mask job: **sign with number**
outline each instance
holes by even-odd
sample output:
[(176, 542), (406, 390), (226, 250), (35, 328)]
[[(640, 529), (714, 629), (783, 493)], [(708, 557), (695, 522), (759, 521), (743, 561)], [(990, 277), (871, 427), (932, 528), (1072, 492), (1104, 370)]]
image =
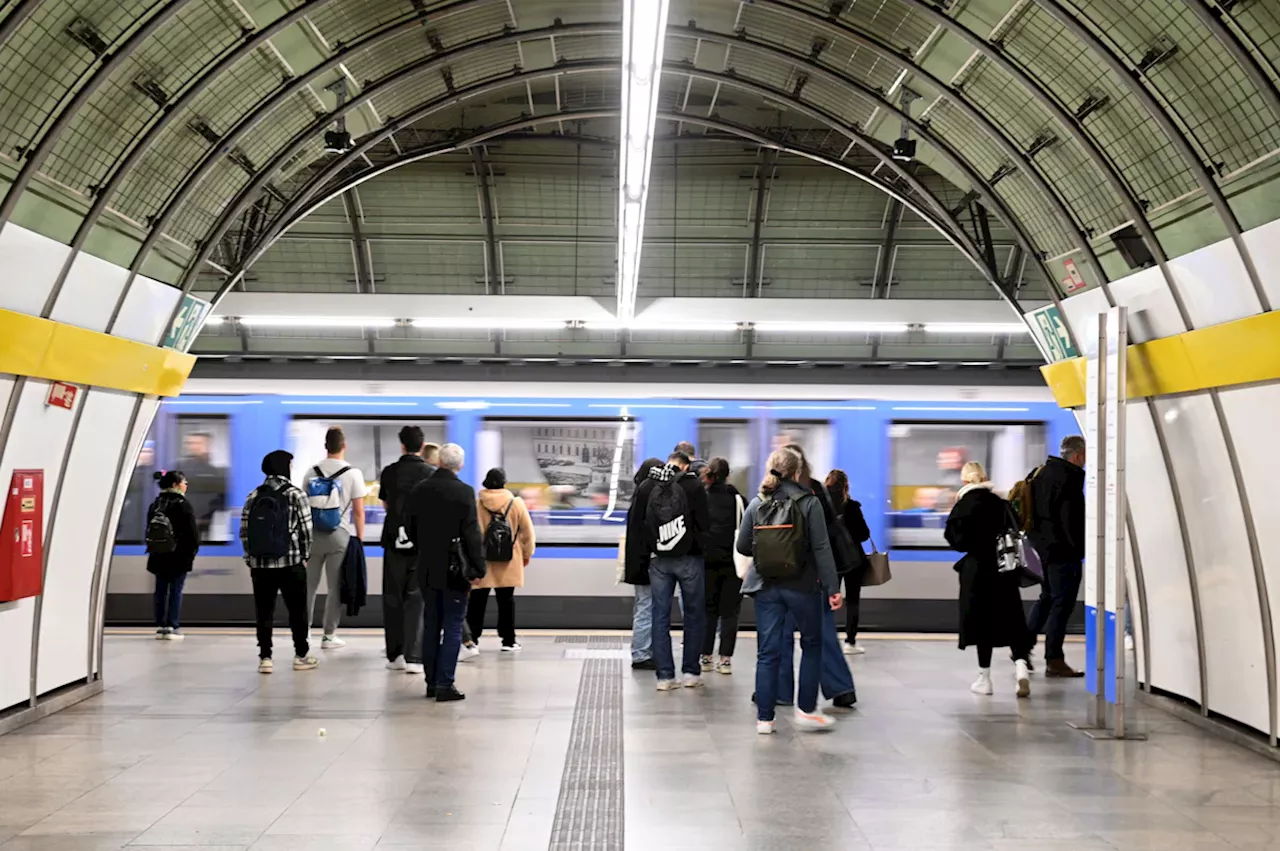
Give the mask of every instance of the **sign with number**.
[(193, 344), (199, 328), (205, 317), (211, 309), (211, 303), (190, 295), (184, 295), (181, 306), (165, 339), (163, 346), (185, 352)]
[(1079, 353), (1073, 345), (1066, 326), (1056, 305), (1048, 305), (1031, 313), (1032, 324), (1043, 345), (1049, 354), (1051, 363), (1078, 357)]
[(46, 406), (59, 407), (69, 410), (73, 408), (79, 388), (75, 385), (56, 381), (51, 383), (46, 402)]

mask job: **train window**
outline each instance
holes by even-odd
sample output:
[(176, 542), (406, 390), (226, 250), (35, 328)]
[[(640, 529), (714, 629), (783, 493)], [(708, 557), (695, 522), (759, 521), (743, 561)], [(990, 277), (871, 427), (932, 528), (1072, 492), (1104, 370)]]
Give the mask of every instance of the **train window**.
[(635, 487), (633, 476), (638, 464), (635, 452), (638, 424), (629, 420), (522, 420), (488, 419), (476, 440), (476, 475), (481, 478), (489, 468), (500, 467), (506, 472), (509, 489), (524, 499), (534, 523), (539, 544), (616, 544), (625, 527), (627, 514)]
[(724, 421), (700, 420), (698, 425), (697, 449), (703, 460), (721, 456), (729, 462), (730, 470), (729, 482), (747, 498), (758, 489), (759, 480), (754, 471), (755, 463), (749, 424), (745, 421)]
[(397, 419), (340, 419), (297, 417), (290, 422), (289, 430), (290, 450), (295, 456), (293, 472), (295, 481), (300, 485), (307, 471), (325, 456), (324, 440), (326, 431), (333, 426), (342, 427), (346, 438), (345, 462), (360, 470), (369, 488), (365, 501), (366, 523), (364, 540), (369, 544), (380, 541), (386, 511), (379, 499), (378, 488), (381, 470), (402, 456), (398, 433), (403, 426), (413, 424), (422, 428), (426, 442), (439, 445), (445, 443), (445, 423), (441, 420)]
[(809, 463), (813, 477), (822, 481), (834, 465), (835, 455), (833, 430), (829, 422), (801, 421), (777, 421), (770, 424), (770, 451), (784, 445), (795, 444), (801, 447)]
[(897, 548), (947, 548), (944, 535), (945, 522), (961, 486), (961, 467), (970, 460), (982, 463), (998, 491), (1004, 493), (1046, 456), (1044, 424), (966, 423), (925, 423), (895, 422), (890, 426), (891, 470), (888, 499), (889, 504), (890, 546)]
[(117, 532), (117, 543), (141, 543), (144, 539), (147, 510), (158, 491), (152, 474), (161, 470), (178, 470), (184, 473), (188, 482), (187, 496), (195, 512), (202, 542), (221, 543), (231, 540), (231, 515), (227, 503), (230, 460), (229, 421), (224, 417), (192, 416), (168, 416), (163, 414), (156, 418), (140, 452), (137, 464), (130, 478)]

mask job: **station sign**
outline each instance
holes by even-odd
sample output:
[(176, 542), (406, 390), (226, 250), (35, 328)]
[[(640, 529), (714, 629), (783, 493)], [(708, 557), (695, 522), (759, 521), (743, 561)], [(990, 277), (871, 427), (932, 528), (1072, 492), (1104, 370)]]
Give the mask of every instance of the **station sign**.
[(1048, 305), (1031, 312), (1028, 316), (1037, 335), (1049, 355), (1051, 363), (1079, 357), (1079, 353), (1073, 344), (1060, 311), (1056, 305)]

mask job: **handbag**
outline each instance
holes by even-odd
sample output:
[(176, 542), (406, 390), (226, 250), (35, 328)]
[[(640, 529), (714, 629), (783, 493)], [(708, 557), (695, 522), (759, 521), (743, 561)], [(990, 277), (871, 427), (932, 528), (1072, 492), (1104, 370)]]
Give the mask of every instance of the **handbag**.
[(450, 577), (469, 584), (485, 576), (485, 567), (473, 565), (466, 553), (465, 544), (461, 538), (454, 538), (450, 543), (449, 566), (449, 573)]
[(1029, 587), (1043, 583), (1043, 569), (1039, 555), (1021, 528), (1017, 518), (1011, 507), (1007, 506), (1009, 526), (997, 542), (998, 573), (1016, 573), (1020, 587)]
[(867, 568), (864, 573), (861, 583), (863, 587), (869, 587), (883, 585), (892, 579), (888, 552), (881, 553), (878, 549), (872, 537), (870, 541), (874, 551), (867, 555)]
[(753, 556), (740, 554), (737, 549), (736, 542), (740, 533), (741, 524), (745, 509), (742, 497), (740, 495), (736, 497), (737, 519), (735, 534), (735, 544), (732, 552), (735, 570), (738, 579), (744, 579), (754, 563)]

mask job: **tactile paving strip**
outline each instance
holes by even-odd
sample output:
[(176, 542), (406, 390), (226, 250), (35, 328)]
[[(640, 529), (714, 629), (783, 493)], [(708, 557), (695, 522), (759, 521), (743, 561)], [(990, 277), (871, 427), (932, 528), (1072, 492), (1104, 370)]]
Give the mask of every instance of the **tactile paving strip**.
[(555, 643), (560, 644), (586, 644), (604, 648), (613, 647), (622, 647), (624, 639), (620, 636), (573, 635), (556, 636)]
[(624, 781), (622, 715), (622, 661), (617, 659), (587, 659), (583, 665), (570, 739), (548, 851), (622, 851), (624, 839)]

